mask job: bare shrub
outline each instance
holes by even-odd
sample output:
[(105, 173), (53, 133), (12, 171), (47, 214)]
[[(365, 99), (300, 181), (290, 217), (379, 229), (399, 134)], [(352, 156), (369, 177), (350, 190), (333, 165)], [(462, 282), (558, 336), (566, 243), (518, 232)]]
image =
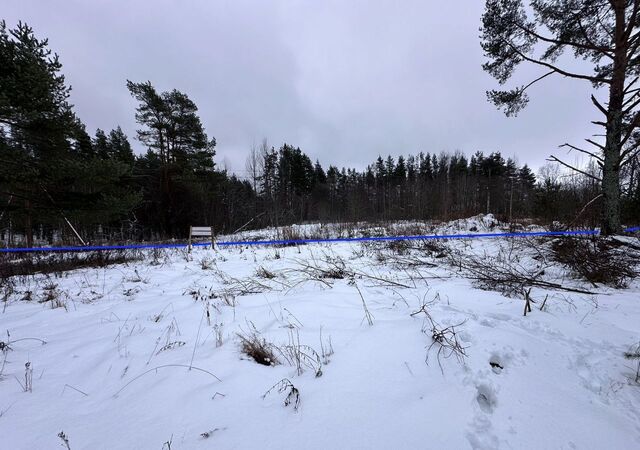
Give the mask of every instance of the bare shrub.
[(639, 255), (629, 249), (620, 248), (620, 242), (603, 238), (584, 238), (562, 237), (554, 240), (551, 245), (554, 260), (566, 265), (575, 276), (591, 282), (594, 286), (598, 283), (617, 288), (625, 288), (630, 280), (638, 275), (635, 269)]
[(301, 245), (306, 245), (302, 242), (289, 242), (292, 241), (300, 241), (305, 239), (305, 236), (302, 235), (293, 227), (288, 226), (277, 229), (276, 240), (285, 241), (273, 245), (276, 247), (289, 247)]
[(106, 267), (111, 265), (128, 263), (143, 260), (142, 255), (139, 251), (131, 250), (104, 250), (89, 252), (70, 252), (41, 254), (37, 253), (6, 253), (0, 254), (0, 278), (6, 278), (16, 276), (43, 274), (59, 274), (63, 272), (84, 268)]
[(216, 263), (214, 258), (209, 257), (203, 257), (199, 262), (199, 264), (202, 270), (210, 270), (216, 267)]
[(329, 336), (326, 342), (323, 340), (322, 331), (322, 326), (320, 329), (320, 341), (321, 351), (322, 363), (325, 365), (329, 364), (330, 361), (330, 357), (334, 354), (334, 350), (332, 345), (331, 336)]
[(628, 351), (624, 353), (624, 357), (629, 360), (638, 360), (637, 366), (635, 370), (635, 376), (634, 383), (640, 383), (640, 342), (636, 343)]
[[(7, 336), (6, 341), (0, 341), (0, 352), (2, 355), (2, 363), (0, 366), (0, 380), (4, 375), (4, 369), (6, 365), (9, 351), (13, 351), (13, 345), (20, 342), (25, 341), (37, 341), (44, 345), (47, 343), (45, 340), (39, 338), (31, 337), (27, 337), (16, 339), (12, 339), (10, 334), (7, 329)], [(28, 362), (29, 367), (25, 366), (26, 369), (30, 369), (32, 363)], [(27, 373), (24, 374), (27, 375)]]
[(459, 323), (459, 324), (441, 328), (434, 322), (431, 329), (431, 336), (433, 341), (429, 347), (428, 352), (435, 346), (437, 346), (437, 356), (438, 362), (442, 370), (442, 366), (440, 358), (442, 354), (446, 359), (454, 354), (459, 363), (463, 363), (466, 356), (466, 348), (459, 342), (455, 327), (461, 327), (466, 321)]
[(183, 341), (173, 341), (166, 344), (157, 351), (156, 355), (164, 351), (169, 350), (183, 346), (187, 343)]
[(139, 273), (137, 269), (138, 268), (134, 268), (134, 274), (129, 274), (131, 275), (124, 277), (124, 281), (132, 283), (139, 283), (148, 284), (149, 280), (148, 278), (143, 278)]
[(164, 351), (183, 346), (186, 342), (175, 339), (181, 335), (178, 323), (174, 317), (169, 324), (164, 328), (160, 336), (156, 340), (155, 346), (146, 363), (148, 365), (153, 357)]
[(465, 277), (474, 281), (476, 286), (481, 289), (497, 291), (508, 297), (520, 296), (524, 298), (525, 288), (536, 287), (560, 290), (590, 295), (595, 293), (586, 290), (572, 287), (563, 284), (550, 281), (543, 278), (550, 266), (541, 263), (536, 266), (528, 264), (523, 265), (513, 253), (501, 251), (497, 256), (464, 254), (459, 252), (451, 252), (448, 256), (448, 261), (451, 266), (461, 271)]
[(391, 251), (399, 255), (406, 255), (410, 250), (411, 246), (407, 240), (392, 240), (387, 243), (386, 247)]
[(289, 343), (277, 348), (283, 359), (290, 365), (294, 366), (296, 369), (297, 375), (301, 375), (306, 368), (313, 370), (316, 377), (322, 376), (322, 361), (319, 355), (312, 347), (300, 343), (299, 333), (297, 329), (289, 329)]
[(220, 348), (223, 344), (223, 331), (224, 325), (221, 321), (220, 323), (217, 323), (213, 326), (215, 338), (215, 346)]
[(420, 309), (411, 314), (411, 316), (424, 315), (426, 321), (422, 331), (431, 335), (431, 344), (428, 346), (425, 361), (428, 365), (429, 359), (429, 355), (432, 349), (436, 348), (436, 358), (442, 373), (443, 369), (441, 358), (448, 358), (453, 356), (462, 364), (467, 356), (466, 351), (467, 347), (463, 346), (458, 338), (457, 329), (466, 323), (466, 320), (454, 325), (444, 327), (440, 325), (434, 320), (429, 312), (428, 308), (434, 302), (423, 302)]
[(362, 302), (364, 313), (364, 319), (362, 320), (366, 320), (369, 326), (372, 326), (374, 317), (370, 312), (367, 305), (363, 295), (355, 280), (352, 280), (352, 283), (356, 288), (358, 292)]
[(300, 394), (298, 389), (293, 385), (289, 379), (285, 378), (278, 382), (263, 394), (262, 399), (266, 398), (269, 394), (275, 390), (281, 394), (286, 392), (287, 394), (282, 404), (286, 407), (293, 404), (293, 409), (297, 412), (299, 408), (300, 404)]
[(256, 275), (261, 278), (270, 279), (272, 279), (276, 277), (275, 273), (261, 266), (256, 270)]
[(418, 241), (418, 245), (417, 248), (423, 251), (436, 258), (443, 258), (448, 255), (450, 250), (445, 240), (421, 239), (423, 240)]
[(167, 262), (168, 259), (167, 252), (159, 248), (155, 247), (151, 250), (150, 257), (151, 260), (149, 264), (153, 266), (158, 266), (162, 265)]
[(246, 333), (236, 333), (241, 342), (241, 352), (248, 356), (259, 364), (267, 366), (273, 366), (279, 364), (279, 362), (275, 354), (277, 347), (263, 338), (252, 324), (250, 324), (250, 331)]
[(9, 333), (7, 332), (8, 337), (7, 342), (4, 342), (0, 341), (0, 351), (2, 354), (3, 359), (2, 364), (0, 367), (0, 379), (2, 379), (4, 373), (4, 369), (6, 365), (8, 354), (8, 352), (13, 350), (11, 346), (8, 344), (10, 344)]
[(52, 282), (48, 282), (43, 288), (43, 294), (38, 303), (49, 303), (52, 310), (61, 307), (66, 309), (66, 302), (63, 297), (64, 293), (58, 289), (58, 285)]
[(66, 448), (67, 450), (71, 450), (70, 446), (69, 439), (64, 432), (65, 431), (60, 431), (62, 432), (58, 433), (58, 437), (62, 440), (63, 444)]
[(218, 427), (214, 428), (205, 432), (201, 433), (200, 436), (203, 439), (207, 439), (211, 437), (212, 435), (218, 431), (224, 430), (227, 428), (216, 428)]
[(299, 260), (298, 263), (300, 272), (307, 275), (311, 279), (317, 280), (330, 279), (343, 279), (353, 275), (353, 273), (347, 270), (346, 265), (343, 259), (339, 257), (331, 257), (327, 256), (319, 261), (314, 261), (310, 262)]
[(28, 360), (25, 364), (24, 384), (14, 375), (15, 378), (22, 388), (24, 392), (32, 392), (33, 388), (32, 382), (33, 378), (33, 370), (32, 363)]
[(8, 304), (10, 300), (16, 292), (15, 287), (15, 281), (10, 278), (0, 278), (0, 300), (3, 304), (3, 312), (5, 311)]
[[(223, 286), (222, 288), (204, 287), (195, 287), (187, 289), (184, 293), (190, 295), (194, 300), (207, 302), (208, 300), (221, 299), (226, 306), (236, 307), (236, 298), (248, 295), (261, 293), (273, 290), (273, 287), (257, 279), (257, 277), (237, 278), (231, 276), (226, 273), (219, 270), (213, 270), (214, 278)], [(285, 286), (286, 283), (279, 283)]]

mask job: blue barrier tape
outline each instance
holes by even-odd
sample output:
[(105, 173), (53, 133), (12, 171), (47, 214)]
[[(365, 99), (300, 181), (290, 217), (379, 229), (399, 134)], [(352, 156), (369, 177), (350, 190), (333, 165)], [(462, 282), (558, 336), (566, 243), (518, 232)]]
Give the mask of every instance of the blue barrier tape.
[[(454, 239), (477, 238), (520, 237), (555, 236), (586, 235), (599, 235), (599, 230), (577, 230), (574, 231), (515, 232), (431, 235), (395, 236), (344, 238), (308, 239), (286, 240), (238, 241), (215, 242), (217, 246), (272, 245), (294, 245), (316, 243), (360, 242), (420, 240)], [(185, 248), (189, 245), (185, 243), (177, 243), (175, 244), (151, 244), (71, 247), (47, 247), (25, 248), (10, 248), (0, 249), (0, 253), (54, 252), (66, 252), (81, 251), (79, 252), (110, 250), (144, 249)], [(633, 227), (625, 230), (625, 232), (631, 232), (640, 231), (640, 227)], [(210, 243), (194, 243), (193, 246), (210, 246)]]

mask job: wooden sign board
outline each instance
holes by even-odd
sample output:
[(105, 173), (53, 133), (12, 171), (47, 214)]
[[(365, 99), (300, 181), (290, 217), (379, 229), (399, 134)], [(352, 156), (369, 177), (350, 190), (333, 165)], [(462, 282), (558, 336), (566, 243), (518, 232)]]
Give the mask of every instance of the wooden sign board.
[(211, 239), (212, 251), (214, 248), (214, 230), (213, 226), (191, 226), (190, 229), (189, 236), (188, 251), (191, 252), (192, 246), (192, 239), (195, 237), (210, 237)]

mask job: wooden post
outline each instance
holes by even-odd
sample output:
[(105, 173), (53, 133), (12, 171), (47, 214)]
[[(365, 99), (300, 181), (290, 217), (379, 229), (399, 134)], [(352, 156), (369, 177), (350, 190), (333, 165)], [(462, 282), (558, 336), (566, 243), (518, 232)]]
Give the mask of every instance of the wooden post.
[(192, 245), (192, 232), (193, 228), (194, 227), (190, 226), (189, 236), (188, 243), (188, 253), (191, 253)]

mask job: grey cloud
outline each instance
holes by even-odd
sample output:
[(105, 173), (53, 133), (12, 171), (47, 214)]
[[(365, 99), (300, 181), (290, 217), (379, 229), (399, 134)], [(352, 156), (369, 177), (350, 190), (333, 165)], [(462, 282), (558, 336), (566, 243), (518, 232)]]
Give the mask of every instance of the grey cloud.
[[(197, 102), (208, 133), (218, 139), (218, 161), (227, 160), (233, 170), (242, 173), (248, 148), (265, 137), (276, 147), (286, 141), (301, 148), (321, 163), (363, 167), (379, 155), (422, 152), (497, 150), (537, 167), (562, 142), (578, 143), (595, 132), (588, 122), (596, 115), (589, 101), (590, 85), (561, 79), (549, 80), (531, 90), (532, 104), (517, 118), (507, 118), (486, 101), (484, 92), (497, 84), (481, 70), (483, 58), (478, 39), (483, 2), (402, 1), (226, 1), (52, 1), (19, 0), (3, 7), (4, 17), (11, 27), (20, 19), (32, 25), (38, 35), (49, 37), (52, 48), (60, 54), (68, 81), (73, 85), (72, 99), (78, 113), (91, 131), (121, 125), (131, 138), (135, 136), (134, 103), (125, 88), (125, 80), (151, 80), (159, 89), (181, 89)], [(540, 72), (535, 68), (523, 67), (517, 79), (525, 82)]]

